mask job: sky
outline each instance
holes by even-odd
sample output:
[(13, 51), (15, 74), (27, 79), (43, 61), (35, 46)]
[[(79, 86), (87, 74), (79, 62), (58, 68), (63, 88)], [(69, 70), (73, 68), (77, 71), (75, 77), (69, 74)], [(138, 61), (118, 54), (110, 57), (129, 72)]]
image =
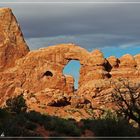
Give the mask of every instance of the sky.
[[(20, 24), (22, 30), (26, 41), (31, 50), (37, 49), (42, 47), (46, 47), (50, 45), (53, 45), (61, 43), (75, 43), (88, 50), (91, 51), (95, 49), (99, 49), (103, 52), (105, 57), (109, 57), (111, 55), (115, 55), (116, 57), (120, 57), (125, 54), (129, 53), (133, 55), (140, 53), (140, 0), (84, 0), (86, 1), (80, 0), (11, 0), (0, 0), (0, 7), (11, 7), (17, 19)], [(79, 69), (80, 65), (78, 62), (71, 62), (64, 72), (68, 74), (69, 73), (75, 77), (77, 87), (78, 76), (77, 76), (79, 72), (75, 71)], [(73, 69), (70, 68), (73, 67)]]

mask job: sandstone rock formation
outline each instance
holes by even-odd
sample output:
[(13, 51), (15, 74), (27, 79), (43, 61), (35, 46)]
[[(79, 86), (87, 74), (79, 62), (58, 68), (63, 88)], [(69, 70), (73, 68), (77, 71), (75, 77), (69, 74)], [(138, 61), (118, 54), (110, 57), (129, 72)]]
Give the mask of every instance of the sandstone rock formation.
[(18, 24), (16, 20), (16, 19), (12, 13), (12, 11), (8, 8), (1, 8), (0, 11), (0, 71), (1, 71), (9, 67), (14, 66), (15, 62), (15, 61), (24, 56), (29, 52), (29, 49), (24, 40), (22, 33)]
[[(126, 78), (131, 81), (140, 82), (140, 54), (133, 56), (128, 54), (123, 56), (119, 58), (112, 56), (108, 58), (104, 58), (103, 54), (98, 50), (93, 50), (93, 52), (89, 52), (83, 48), (74, 44), (61, 44), (44, 48), (30, 52), (23, 38), (23, 36), (16, 20), (10, 9), (6, 8), (2, 8), (0, 11), (0, 30), (1, 28), (0, 37), (0, 105), (4, 105), (6, 99), (15, 96), (19, 94), (23, 94), (31, 108), (35, 108), (38, 104), (42, 104), (46, 107), (50, 106), (52, 107), (65, 106), (70, 104), (71, 107), (80, 108), (88, 108), (107, 107), (107, 108), (111, 106), (111, 94), (113, 89), (112, 82), (118, 82), (117, 79), (122, 78)], [(74, 91), (74, 80), (72, 76), (66, 75), (63, 74), (63, 70), (70, 60), (78, 60), (81, 64), (79, 84), (79, 88), (77, 92)]]
[(137, 68), (140, 69), (140, 54), (136, 55), (134, 57), (137, 64)]

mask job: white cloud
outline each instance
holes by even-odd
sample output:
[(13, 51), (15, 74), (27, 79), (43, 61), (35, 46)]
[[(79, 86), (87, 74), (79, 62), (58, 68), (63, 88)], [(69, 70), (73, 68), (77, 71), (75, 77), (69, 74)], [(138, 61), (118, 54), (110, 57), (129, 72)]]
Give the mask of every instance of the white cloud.
[(122, 48), (126, 47), (124, 46), (131, 47), (137, 44), (138, 44), (138, 39), (132, 38), (134, 37), (124, 36), (117, 35), (105, 34), (89, 34), (79, 35), (81, 34), (77, 35), (58, 36), (54, 37), (48, 37), (30, 38), (26, 39), (27, 43), (29, 46), (31, 50), (37, 49), (39, 48), (46, 47), (57, 44), (66, 43), (74, 43), (79, 45), (85, 48), (90, 51), (91, 51), (96, 48), (114, 47), (118, 47)]
[(128, 42), (124, 44), (120, 45), (120, 47), (126, 49), (124, 48), (128, 49), (127, 48), (136, 46), (140, 48), (140, 41), (133, 42), (132, 40), (132, 42)]

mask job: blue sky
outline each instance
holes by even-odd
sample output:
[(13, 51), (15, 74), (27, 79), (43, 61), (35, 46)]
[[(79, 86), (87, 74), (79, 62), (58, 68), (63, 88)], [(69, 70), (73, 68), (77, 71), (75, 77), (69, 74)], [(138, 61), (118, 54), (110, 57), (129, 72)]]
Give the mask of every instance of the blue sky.
[(64, 74), (73, 76), (75, 81), (74, 84), (74, 86), (77, 90), (78, 88), (78, 84), (79, 76), (80, 66), (80, 62), (79, 61), (71, 60), (65, 67), (63, 71)]
[[(108, 57), (112, 55), (119, 57), (127, 53), (134, 55), (140, 53), (140, 5), (140, 0), (92, 0), (88, 0), (85, 2), (93, 2), (91, 3), (80, 3), (84, 0), (65, 0), (65, 3), (59, 3), (59, 1), (64, 2), (61, 0), (11, 0), (0, 0), (0, 7), (10, 7), (17, 18), (23, 32), (25, 39), (31, 50), (34, 50), (39, 48), (57, 44), (62, 43), (74, 43), (79, 45), (89, 51), (91, 51), (95, 49), (99, 49), (103, 52), (105, 57)], [(73, 75), (76, 80), (75, 86), (77, 87), (78, 79), (78, 72), (81, 65), (77, 62), (71, 62), (64, 71), (64, 73)], [(47, 2), (45, 3), (33, 3), (35, 2)], [(139, 2), (139, 3), (129, 3), (126, 2)], [(125, 2), (127, 3), (118, 3), (120, 2)], [(50, 1), (52, 3), (46, 3)], [(109, 1), (111, 3), (105, 3)], [(93, 3), (98, 2), (100, 3)]]

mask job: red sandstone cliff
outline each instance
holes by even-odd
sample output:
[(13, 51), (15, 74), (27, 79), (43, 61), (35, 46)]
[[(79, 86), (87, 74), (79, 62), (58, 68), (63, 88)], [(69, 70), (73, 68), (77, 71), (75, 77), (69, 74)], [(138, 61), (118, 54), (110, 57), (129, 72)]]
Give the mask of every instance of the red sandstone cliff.
[(15, 65), (15, 61), (24, 56), (29, 52), (29, 49), (27, 45), (24, 40), (22, 33), (18, 24), (15, 17), (14, 16), (11, 10), (12, 9), (6, 8), (1, 8), (0, 11), (0, 71), (1, 71), (9, 67), (11, 67)]

